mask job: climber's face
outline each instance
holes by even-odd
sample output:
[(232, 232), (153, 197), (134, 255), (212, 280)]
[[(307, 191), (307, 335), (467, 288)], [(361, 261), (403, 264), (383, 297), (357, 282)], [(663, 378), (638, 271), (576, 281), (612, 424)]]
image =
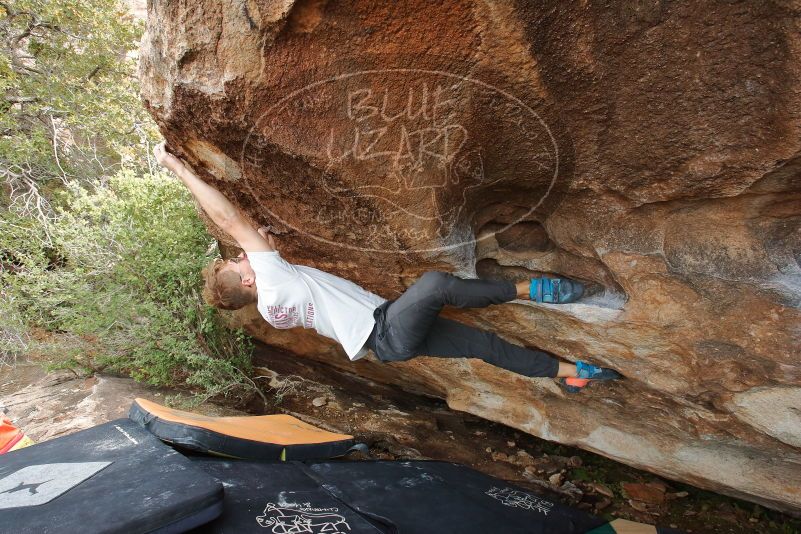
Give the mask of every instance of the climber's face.
[(243, 252), (234, 258), (230, 258), (222, 270), (230, 270), (237, 273), (240, 277), (242, 285), (248, 287), (255, 287), (255, 273), (250, 264), (246, 254)]

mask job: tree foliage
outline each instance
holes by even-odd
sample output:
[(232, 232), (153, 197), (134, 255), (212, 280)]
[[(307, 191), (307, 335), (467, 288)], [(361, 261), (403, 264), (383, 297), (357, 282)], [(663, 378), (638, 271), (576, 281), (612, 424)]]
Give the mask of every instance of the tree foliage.
[(50, 214), (47, 195), (42, 192), (71, 180), (88, 181), (111, 173), (122, 164), (135, 165), (147, 162), (144, 151), (156, 132), (139, 100), (136, 74), (136, 44), (142, 32), (142, 24), (127, 13), (125, 5), (116, 0), (73, 0), (69, 2), (54, 2), (50, 0), (16, 0), (12, 2), (0, 2), (0, 120), (0, 176), (6, 187), (6, 199), (16, 211), (45, 218)]
[(14, 251), (17, 268), (0, 273), (7, 292), (14, 296), (21, 323), (54, 334), (36, 347), (75, 365), (120, 371), (155, 385), (190, 384), (210, 394), (245, 394), (252, 389), (248, 377), (250, 352), (246, 338), (225, 330), (216, 311), (204, 304), (198, 295), (199, 271), (206, 262), (210, 239), (181, 183), (162, 173), (139, 175), (127, 169), (108, 178), (105, 184), (78, 185), (72, 182), (59, 196), (56, 213), (51, 223), (51, 242), (24, 239), (37, 223), (34, 219), (15, 218), (13, 230), (0, 235), (0, 249)]
[(66, 365), (117, 370), (157, 385), (189, 384), (208, 395), (247, 395), (255, 390), (248, 376), (251, 347), (242, 334), (226, 330), (218, 313), (198, 297), (199, 273), (213, 242), (196, 214), (190, 195), (176, 179), (155, 170), (149, 153), (157, 132), (139, 101), (135, 51), (143, 28), (118, 0), (73, 0), (67, 3), (44, 0), (18, 0), (12, 3), (0, 1), (0, 177), (3, 187), (0, 206), (0, 359), (35, 350)]

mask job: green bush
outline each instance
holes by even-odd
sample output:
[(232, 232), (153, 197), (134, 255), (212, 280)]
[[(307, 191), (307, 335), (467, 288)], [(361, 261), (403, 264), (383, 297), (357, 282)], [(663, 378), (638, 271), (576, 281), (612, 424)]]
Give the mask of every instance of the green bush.
[(198, 298), (200, 271), (211, 242), (185, 188), (178, 181), (154, 171), (150, 150), (158, 131), (139, 100), (135, 53), (144, 25), (133, 18), (122, 0), (76, 0), (68, 3), (45, 0), (20, 0), (0, 4), (0, 258), (0, 365), (24, 354), (41, 353), (57, 365), (107, 369), (125, 373), (155, 385), (188, 385), (204, 395), (246, 395), (255, 390), (249, 378), (251, 349), (245, 336), (225, 330), (219, 315)]
[(161, 386), (187, 384), (207, 396), (245, 396), (254, 390), (249, 379), (251, 347), (243, 333), (227, 331), (217, 311), (205, 304), (199, 296), (200, 270), (209, 260), (206, 254), (213, 244), (196, 212), (191, 197), (180, 182), (164, 173), (139, 175), (124, 169), (105, 181), (83, 186), (72, 183), (57, 196), (54, 218), (45, 226), (33, 218), (16, 217), (7, 210), (2, 215), (9, 230), (0, 236), (0, 250), (6, 251), (6, 262), (15, 267), (0, 272), (10, 316), (16, 315), (16, 324), (39, 328), (54, 334), (55, 342), (37, 344), (38, 349), (52, 358), (91, 368), (101, 368), (129, 374), (138, 380)]
[(133, 18), (126, 3), (120, 0), (73, 0), (66, 2), (47, 0), (16, 0), (0, 3), (0, 169), (0, 179), (17, 191), (50, 187), (63, 180), (90, 180), (108, 174), (123, 161), (135, 164), (144, 163), (148, 140), (157, 133), (140, 101), (136, 73), (136, 50), (144, 28), (143, 23)]

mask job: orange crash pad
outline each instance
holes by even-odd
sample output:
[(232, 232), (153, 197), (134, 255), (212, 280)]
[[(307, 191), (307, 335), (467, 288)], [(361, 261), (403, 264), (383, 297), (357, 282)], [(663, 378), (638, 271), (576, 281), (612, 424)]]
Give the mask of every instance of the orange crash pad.
[(20, 449), (34, 444), (33, 440), (26, 436), (23, 431), (12, 424), (11, 420), (5, 417), (0, 417), (0, 454), (4, 454), (11, 451)]
[(172, 409), (138, 397), (130, 409), (129, 418), (143, 426), (161, 440), (187, 449), (229, 457), (256, 460), (300, 460), (332, 458), (346, 454), (354, 444), (353, 436), (329, 432), (315, 427), (289, 415), (278, 415), (231, 417), (210, 417), (179, 410)]

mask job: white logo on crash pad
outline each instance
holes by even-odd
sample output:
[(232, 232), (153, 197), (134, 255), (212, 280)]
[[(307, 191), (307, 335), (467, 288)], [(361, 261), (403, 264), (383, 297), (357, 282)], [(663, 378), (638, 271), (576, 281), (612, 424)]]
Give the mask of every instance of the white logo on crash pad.
[(525, 509), (539, 512), (545, 515), (548, 515), (555, 503), (540, 498), (528, 493), (508, 488), (502, 488), (492, 487), (485, 494), (496, 499), (506, 506)]
[(0, 479), (0, 509), (5, 509), (46, 504), (84, 481), (111, 464), (111, 462), (84, 462), (82, 463), (57, 463), (28, 466)]
[(337, 513), (339, 509), (335, 507), (329, 508), (313, 508), (310, 503), (283, 503), (279, 506), (269, 501), (261, 515), (256, 518), (259, 525), (265, 528), (271, 528), (271, 532), (275, 534), (345, 534), (350, 533), (351, 529), (344, 516)]

